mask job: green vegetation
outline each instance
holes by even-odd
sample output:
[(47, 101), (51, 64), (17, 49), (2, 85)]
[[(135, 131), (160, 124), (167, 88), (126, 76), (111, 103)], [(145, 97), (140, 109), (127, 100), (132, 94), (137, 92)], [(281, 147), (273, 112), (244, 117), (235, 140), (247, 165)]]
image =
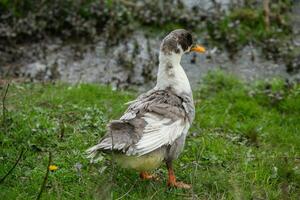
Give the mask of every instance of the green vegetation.
[[(267, 17), (270, 23), (266, 24), (266, 15), (262, 3), (258, 5), (255, 3), (250, 3), (244, 7), (239, 7), (231, 9), (229, 13), (226, 15), (221, 16), (214, 21), (211, 20), (207, 21), (207, 30), (211, 40), (215, 42), (215, 44), (235, 51), (239, 48), (251, 43), (252, 44), (260, 45), (272, 48), (281, 49), (283, 42), (287, 42), (290, 38), (292, 34), (292, 29), (289, 23), (289, 12), (292, 6), (291, 0), (283, 1), (280, 0), (275, 3), (270, 3), (270, 12)], [(269, 39), (276, 42), (276, 45), (269, 44)]]
[(73, 1), (49, 0), (42, 1), (38, 0), (0, 0), (0, 42), (1, 50), (5, 56), (0, 61), (4, 63), (14, 61), (15, 57), (9, 55), (22, 55), (22, 52), (18, 46), (27, 43), (46, 41), (50, 38), (56, 37), (61, 38), (64, 43), (82, 41), (90, 43), (101, 40), (105, 42), (107, 48), (123, 42), (137, 30), (142, 30), (147, 37), (153, 37), (162, 36), (171, 31), (178, 28), (184, 28), (193, 32), (197, 38), (204, 38), (208, 46), (215, 46), (228, 51), (231, 58), (242, 48), (246, 45), (253, 45), (261, 47), (264, 55), (269, 59), (280, 60), (287, 64), (287, 71), (292, 72), (298, 69), (297, 61), (299, 49), (292, 41), (295, 35), (292, 30), (291, 17), (291, 10), (293, 6), (293, 0), (280, 0), (272, 1), (268, 7), (270, 12), (266, 14), (262, 1), (252, 0), (247, 1), (243, 4), (236, 3), (232, 4), (227, 12), (220, 10), (217, 4), (208, 12), (199, 7), (187, 8), (182, 0), (172, 0), (164, 1), (156, 0), (134, 1), (122, 0), (118, 1), (104, 0)]
[(6, 0), (0, 0), (0, 24), (2, 28), (0, 32), (0, 38), (3, 38), (15, 41), (27, 41), (29, 36), (33, 39), (39, 40), (49, 36), (59, 36), (66, 39), (73, 38), (85, 38), (94, 39), (100, 35), (109, 41), (110, 45), (118, 43), (122, 39), (128, 37), (132, 31), (138, 27), (144, 26), (148, 26), (156, 28), (163, 28), (166, 24), (168, 32), (171, 27), (185, 26), (185, 28), (195, 27), (200, 19), (196, 16), (190, 16), (188, 11), (179, 0), (177, 4), (172, 1), (146, 0), (148, 1), (132, 1), (122, 0), (118, 1), (106, 0), (101, 0), (75, 1), (69, 0), (65, 1), (57, 0), (48, 0), (40, 2), (40, 0), (25, 0), (21, 1), (15, 0), (10, 1)]
[(175, 171), (179, 179), (193, 184), (193, 189), (188, 191), (166, 188), (166, 170), (164, 166), (154, 172), (161, 178), (159, 182), (141, 181), (136, 172), (119, 169), (108, 160), (102, 160), (92, 165), (85, 157), (84, 151), (90, 146), (96, 143), (105, 132), (106, 123), (111, 119), (119, 117), (126, 108), (124, 103), (135, 98), (136, 92), (112, 91), (109, 87), (87, 84), (74, 85), (45, 83), (34, 84), (30, 83), (13, 83), (9, 89), (6, 100), (7, 113), (1, 118), (0, 149), (0, 177), (4, 176), (14, 164), (23, 148), (25, 153), (17, 166), (0, 186), (0, 196), (4, 199), (34, 199), (38, 194), (46, 172), (48, 161), (48, 151), (52, 152), (52, 164), (57, 165), (59, 169), (50, 173), (41, 199), (98, 199), (110, 197), (116, 199), (122, 196), (126, 199), (180, 199), (192, 197), (203, 199), (299, 199), (300, 192), (300, 85), (286, 83), (280, 79), (274, 79), (269, 82), (258, 82), (248, 85), (235, 78), (220, 72), (210, 72), (198, 90), (194, 91), (196, 110), (196, 117), (192, 127), (183, 153), (175, 165)]
[(128, 36), (134, 29), (144, 27), (154, 30), (163, 30), (167, 33), (175, 28), (184, 28), (192, 30), (207, 31), (211, 40), (222, 43), (226, 42), (226, 47), (231, 47), (255, 41), (262, 41), (270, 37), (279, 38), (291, 34), (291, 29), (288, 22), (288, 17), (292, 4), (292, 0), (279, 0), (275, 1), (270, 4), (270, 27), (267, 29), (264, 21), (264, 11), (262, 2), (252, 1), (246, 1), (246, 5), (234, 4), (228, 13), (221, 12), (216, 5), (215, 11), (208, 14), (201, 8), (195, 7), (192, 9), (187, 9), (181, 1), (168, 0), (168, 1), (153, 0), (139, 1), (135, 0), (131, 1), (123, 0), (118, 1), (104, 0), (73, 1), (47, 0), (41, 2), (38, 0), (0, 0), (0, 23), (2, 30), (0, 33), (0, 38), (13, 39), (19, 41), (26, 40), (30, 36), (36, 39), (44, 38), (47, 35), (54, 35), (68, 38), (77, 36), (95, 38), (98, 34), (108, 38), (111, 44), (115, 44), (121, 39)]

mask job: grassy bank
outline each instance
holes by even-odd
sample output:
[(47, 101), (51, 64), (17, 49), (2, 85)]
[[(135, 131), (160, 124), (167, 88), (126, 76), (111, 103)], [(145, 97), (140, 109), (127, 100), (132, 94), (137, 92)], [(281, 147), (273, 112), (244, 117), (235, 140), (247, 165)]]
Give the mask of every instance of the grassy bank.
[(251, 0), (244, 4), (236, 3), (230, 4), (228, 13), (221, 11), (217, 3), (207, 12), (200, 7), (195, 5), (192, 9), (188, 9), (186, 5), (181, 1), (174, 0), (162, 1), (157, 0), (135, 1), (131, 1), (123, 0), (119, 1), (105, 0), (72, 1), (46, 0), (42, 2), (38, 0), (28, 0), (18, 1), (0, 0), (0, 26), (1, 24), (0, 38), (7, 40), (6, 44), (14, 45), (15, 43), (27, 41), (40, 40), (49, 36), (58, 36), (65, 39), (74, 38), (87, 38), (88, 40), (95, 39), (97, 35), (111, 44), (115, 44), (122, 41), (137, 29), (146, 28), (153, 31), (157, 29), (159, 33), (166, 33), (176, 28), (185, 28), (195, 32), (207, 32), (208, 38), (220, 45), (226, 42), (225, 46), (230, 49), (237, 45), (244, 45), (250, 43), (258, 42), (257, 44), (263, 43), (271, 37), (274, 39), (281, 39), (291, 34), (291, 29), (289, 23), (289, 17), (293, 4), (293, 0), (278, 0), (269, 5), (268, 24), (265, 23), (264, 7), (262, 1)]
[(287, 84), (279, 78), (269, 82), (257, 82), (250, 85), (245, 84), (235, 78), (220, 72), (214, 72), (208, 74), (205, 80), (194, 93), (196, 108), (196, 118), (189, 134), (184, 152), (175, 165), (175, 170), (179, 179), (193, 184), (193, 189), (188, 191), (172, 189), (168, 190), (166, 186), (166, 170), (164, 166), (154, 172), (161, 178), (158, 182), (146, 182), (139, 180), (136, 172), (119, 169), (108, 160), (102, 160), (93, 165), (85, 158), (84, 150), (98, 141), (99, 137), (105, 133), (105, 126), (108, 121), (119, 116), (126, 108), (124, 103), (135, 98), (137, 94), (133, 92), (121, 91), (112, 91), (109, 87), (87, 84), (76, 85), (41, 83), (37, 84), (27, 83), (11, 84), (6, 99), (6, 104), (7, 111), (1, 119), (0, 150), (0, 178), (4, 176), (14, 164), (23, 148), (24, 152), (17, 166), (0, 185), (0, 196), (4, 199), (35, 199), (39, 192), (44, 179), (48, 163), (48, 152), (52, 153), (52, 164), (57, 165), (58, 170), (50, 172), (41, 199), (98, 199), (112, 197), (116, 199), (120, 197), (127, 199), (180, 199), (192, 197), (203, 199), (297, 199), (300, 195), (300, 86)]

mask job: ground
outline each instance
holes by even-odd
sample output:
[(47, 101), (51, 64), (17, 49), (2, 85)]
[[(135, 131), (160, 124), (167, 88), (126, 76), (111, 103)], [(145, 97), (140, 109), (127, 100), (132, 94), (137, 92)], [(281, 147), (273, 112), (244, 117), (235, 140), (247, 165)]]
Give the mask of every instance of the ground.
[(86, 159), (84, 151), (96, 142), (105, 132), (106, 123), (113, 119), (118, 118), (126, 108), (124, 103), (134, 99), (138, 94), (133, 91), (113, 91), (110, 87), (93, 84), (82, 84), (72, 85), (60, 83), (11, 83), (5, 101), (6, 113), (1, 119), (0, 146), (0, 174), (1, 178), (11, 169), (23, 148), (24, 152), (16, 167), (0, 185), (0, 196), (4, 199), (35, 199), (40, 191), (48, 166), (49, 151), (52, 155), (51, 165), (56, 165), (58, 169), (50, 172), (41, 199), (106, 199), (111, 197), (115, 199), (183, 199), (187, 198), (204, 199), (298, 199), (300, 194), (300, 85), (287, 83), (279, 78), (268, 81), (260, 81), (249, 84), (218, 71), (209, 73), (204, 80), (194, 92), (196, 108), (196, 117), (190, 131), (184, 151), (181, 156), (175, 163), (175, 172), (180, 180), (193, 184), (192, 190), (170, 189), (166, 188), (166, 178), (167, 172), (164, 166), (154, 172), (159, 176), (160, 180), (156, 182), (140, 180), (137, 172), (120, 169), (107, 157), (92, 164)]

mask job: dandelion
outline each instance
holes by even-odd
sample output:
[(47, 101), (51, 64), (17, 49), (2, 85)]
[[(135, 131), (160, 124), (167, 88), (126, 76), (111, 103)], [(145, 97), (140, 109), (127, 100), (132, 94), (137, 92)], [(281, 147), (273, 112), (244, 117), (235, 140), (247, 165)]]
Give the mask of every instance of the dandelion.
[(49, 168), (50, 171), (56, 171), (58, 168), (58, 166), (54, 165), (50, 165)]

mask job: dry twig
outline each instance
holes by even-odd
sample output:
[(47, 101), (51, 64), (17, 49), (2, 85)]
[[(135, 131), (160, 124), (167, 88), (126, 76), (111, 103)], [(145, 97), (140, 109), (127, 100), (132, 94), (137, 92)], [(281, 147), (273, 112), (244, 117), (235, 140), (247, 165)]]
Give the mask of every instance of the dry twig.
[(122, 3), (126, 6), (133, 7), (133, 8), (137, 7), (137, 4), (134, 3), (130, 1), (126, 0), (120, 0), (121, 4)]
[(264, 16), (264, 20), (266, 28), (266, 30), (269, 30), (270, 22), (270, 18), (271, 12), (270, 14), (270, 9), (269, 2), (270, 4), (269, 0), (264, 0), (263, 2)]
[(119, 200), (122, 199), (129, 194), (135, 186), (137, 182), (137, 179), (134, 183), (126, 193), (120, 197), (115, 200)]
[(0, 183), (0, 185), (3, 181), (4, 183), (4, 181), (7, 177), (15, 168), (21, 159), (23, 155), (24, 151), (24, 149), (22, 149), (20, 153), (18, 158), (12, 168), (7, 172), (5, 176), (1, 178)]
[(51, 164), (52, 160), (52, 155), (50, 151), (49, 153), (49, 159), (47, 167), (47, 170), (44, 177), (44, 180), (41, 186), (40, 191), (36, 199), (39, 200), (41, 197), (43, 191), (46, 185), (48, 179), (49, 173), (50, 168), (49, 170), (49, 168)]
[(8, 91), (10, 84), (11, 83), (7, 83), (7, 84), (6, 88), (2, 97), (2, 111), (3, 123), (7, 122), (6, 121), (6, 112), (7, 110), (5, 106), (5, 102)]

